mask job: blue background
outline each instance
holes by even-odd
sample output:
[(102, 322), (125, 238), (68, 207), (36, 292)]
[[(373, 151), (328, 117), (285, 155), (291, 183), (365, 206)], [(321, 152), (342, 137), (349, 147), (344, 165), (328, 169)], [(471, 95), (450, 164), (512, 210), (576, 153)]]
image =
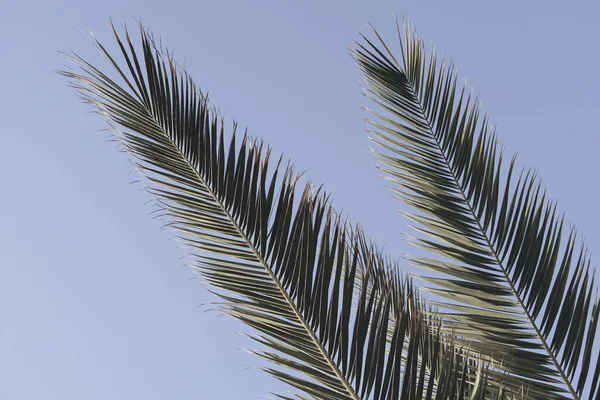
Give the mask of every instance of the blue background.
[(348, 49), (358, 29), (366, 33), (365, 21), (373, 23), (391, 43), (395, 39), (392, 12), (411, 17), (424, 40), (452, 58), (484, 102), (509, 153), (519, 150), (521, 163), (536, 166), (560, 207), (585, 235), (592, 250), (600, 248), (598, 111), (600, 106), (599, 2), (506, 1), (486, 4), (478, 1), (303, 1), (9, 1), (3, 1), (0, 11), (0, 178), (0, 399), (255, 399), (286, 388), (267, 375), (249, 367), (262, 362), (239, 349), (255, 345), (236, 332), (248, 330), (236, 322), (198, 306), (213, 299), (186, 267), (171, 233), (160, 229), (161, 223), (149, 217), (148, 195), (130, 183), (136, 178), (125, 155), (116, 152), (116, 144), (109, 141), (102, 118), (91, 114), (55, 72), (66, 64), (57, 50), (74, 50), (96, 64), (107, 65), (77, 27), (88, 28), (113, 50), (108, 17), (134, 25), (137, 16), (163, 39), (226, 116), (235, 119), (292, 159), (297, 167), (332, 192), (336, 208), (345, 210), (394, 256), (409, 251), (398, 232), (407, 230), (406, 223), (397, 213), (401, 205), (392, 199), (368, 154), (361, 105), (366, 104)]

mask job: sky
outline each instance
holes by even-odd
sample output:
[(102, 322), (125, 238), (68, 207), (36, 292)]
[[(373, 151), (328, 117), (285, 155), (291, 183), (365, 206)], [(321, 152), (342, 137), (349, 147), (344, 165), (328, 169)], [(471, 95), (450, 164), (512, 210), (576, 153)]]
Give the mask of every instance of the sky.
[(172, 235), (150, 216), (149, 196), (132, 182), (137, 179), (126, 156), (110, 140), (103, 121), (76, 97), (57, 73), (67, 63), (58, 51), (75, 51), (98, 65), (107, 65), (80, 30), (90, 28), (100, 40), (114, 49), (108, 18), (133, 25), (140, 18), (175, 54), (223, 113), (265, 140), (331, 193), (336, 208), (344, 211), (393, 256), (410, 251), (400, 235), (408, 229), (398, 212), (402, 205), (392, 198), (369, 155), (361, 106), (366, 104), (348, 48), (368, 21), (392, 42), (395, 28), (392, 12), (411, 17), (424, 40), (452, 59), (480, 97), (509, 153), (518, 151), (521, 164), (535, 167), (569, 221), (577, 225), (592, 251), (600, 251), (599, 172), (600, 50), (599, 1), (507, 1), (490, 3), (477, 1), (201, 1), (3, 1), (0, 16), (0, 42), (3, 55), (0, 65), (0, 175), (2, 182), (0, 233), (0, 399), (78, 400), (83, 399), (258, 399), (287, 388), (256, 368), (261, 362), (242, 349), (256, 347), (239, 333), (249, 329), (201, 305), (214, 299), (186, 267)]

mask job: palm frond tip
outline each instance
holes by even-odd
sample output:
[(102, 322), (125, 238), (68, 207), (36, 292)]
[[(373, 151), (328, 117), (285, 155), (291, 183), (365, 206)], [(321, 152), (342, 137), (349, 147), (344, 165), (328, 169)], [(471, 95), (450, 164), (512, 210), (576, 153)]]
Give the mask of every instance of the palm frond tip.
[(380, 146), (375, 156), (399, 198), (414, 209), (408, 214), (421, 234), (411, 242), (441, 257), (437, 258), (412, 257), (412, 263), (435, 272), (448, 275), (454, 279), (429, 279), (429, 291), (446, 299), (442, 304), (459, 325), (453, 325), (475, 348), (503, 361), (508, 371), (526, 379), (534, 399), (600, 398), (599, 378), (600, 368), (598, 347), (594, 346), (599, 313), (597, 290), (587, 251), (577, 243), (575, 230), (566, 228), (554, 202), (548, 200), (533, 170), (517, 170), (514, 156), (507, 164), (502, 149), (498, 146), (495, 131), (466, 84), (461, 86), (452, 63), (440, 62), (433, 50), (427, 55), (422, 41), (410, 23), (397, 24), (401, 55), (396, 57), (374, 29), (374, 41), (363, 36), (352, 53), (364, 80), (365, 92), (375, 105), (369, 131), (371, 140)]

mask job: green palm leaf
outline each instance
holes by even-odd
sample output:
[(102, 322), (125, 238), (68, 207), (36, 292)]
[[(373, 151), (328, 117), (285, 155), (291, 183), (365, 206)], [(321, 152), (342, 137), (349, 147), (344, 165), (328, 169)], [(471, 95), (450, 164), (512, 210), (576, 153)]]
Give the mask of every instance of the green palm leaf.
[(399, 198), (416, 210), (407, 214), (420, 235), (410, 241), (439, 257), (411, 257), (416, 265), (451, 277), (425, 277), (429, 291), (446, 299), (439, 303), (457, 323), (452, 326), (457, 334), (468, 340), (474, 340), (472, 347), (502, 362), (507, 370), (525, 379), (534, 398), (544, 399), (573, 398), (600, 398), (598, 351), (594, 345), (599, 314), (596, 285), (586, 249), (578, 245), (575, 230), (566, 228), (554, 202), (548, 200), (533, 170), (517, 171), (514, 156), (507, 165), (487, 116), (482, 114), (477, 100), (465, 86), (457, 84), (458, 76), (453, 66), (437, 60), (435, 52), (427, 56), (422, 41), (410, 24), (404, 24), (404, 32), (398, 27), (401, 57), (396, 57), (375, 31), (379, 47), (365, 37), (353, 54), (365, 82), (366, 92), (378, 108), (372, 111), (376, 121), (369, 121), (371, 139), (381, 147), (376, 156)]
[(409, 281), (400, 278), (396, 265), (381, 254), (358, 227), (352, 227), (333, 211), (325, 194), (308, 184), (298, 193), (298, 176), (289, 165), (283, 169), (280, 158), (273, 169), (268, 147), (244, 134), (241, 142), (237, 143), (234, 123), (231, 142), (226, 143), (224, 122), (184, 70), (177, 66), (170, 55), (157, 46), (151, 35), (141, 28), (141, 49), (136, 49), (126, 29), (124, 39), (114, 32), (124, 60), (123, 68), (99, 42), (94, 42), (124, 83), (120, 85), (100, 70), (76, 55), (70, 57), (77, 67), (63, 72), (82, 98), (108, 119), (118, 140), (136, 160), (136, 165), (149, 182), (149, 190), (158, 200), (172, 228), (178, 232), (192, 253), (195, 265), (222, 300), (219, 304), (222, 310), (252, 327), (257, 333), (251, 337), (267, 349), (254, 352), (274, 366), (264, 370), (298, 390), (294, 398), (337, 399), (390, 399), (407, 398), (444, 399), (483, 398), (493, 391), (495, 398), (507, 398), (509, 390), (501, 384), (488, 385), (483, 363), (449, 344), (438, 320), (423, 312)]

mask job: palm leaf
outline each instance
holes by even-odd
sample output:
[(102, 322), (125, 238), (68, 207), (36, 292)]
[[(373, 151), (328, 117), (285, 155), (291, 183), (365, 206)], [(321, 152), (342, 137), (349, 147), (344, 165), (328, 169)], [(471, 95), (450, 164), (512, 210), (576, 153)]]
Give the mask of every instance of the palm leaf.
[(566, 228), (555, 202), (549, 200), (532, 170), (518, 170), (513, 156), (507, 167), (503, 151), (498, 145), (494, 129), (467, 86), (458, 84), (458, 75), (451, 63), (439, 62), (434, 50), (427, 57), (422, 41), (409, 23), (399, 26), (400, 56), (395, 56), (374, 29), (377, 45), (365, 37), (352, 52), (364, 80), (365, 91), (377, 108), (371, 111), (375, 117), (370, 123), (370, 138), (381, 147), (376, 156), (398, 198), (414, 209), (407, 215), (420, 234), (410, 242), (437, 255), (429, 258), (412, 256), (411, 261), (418, 266), (447, 275), (442, 279), (427, 276), (428, 291), (445, 299), (438, 303), (456, 323), (452, 327), (458, 335), (473, 342), (473, 348), (503, 362), (507, 370), (525, 379), (534, 398), (547, 399), (564, 399), (599, 398), (599, 351), (594, 345), (600, 308), (589, 256), (573, 228)]
[(487, 385), (484, 363), (447, 343), (438, 319), (423, 312), (409, 281), (400, 277), (397, 267), (369, 241), (358, 227), (353, 227), (333, 211), (324, 192), (308, 183), (301, 191), (297, 189), (299, 178), (291, 166), (282, 167), (280, 158), (273, 166), (268, 147), (244, 134), (240, 142), (236, 141), (236, 124), (232, 126), (230, 142), (225, 141), (226, 124), (184, 70), (177, 65), (170, 54), (157, 46), (152, 36), (140, 26), (141, 49), (136, 49), (126, 29), (123, 37), (114, 32), (125, 66), (121, 66), (99, 42), (93, 41), (123, 82), (119, 84), (102, 71), (76, 55), (70, 56), (76, 67), (63, 72), (82, 98), (108, 119), (114, 133), (127, 152), (135, 157), (137, 167), (144, 175), (166, 218), (189, 248), (196, 267), (221, 299), (219, 308), (254, 329), (253, 339), (264, 347), (255, 354), (271, 363), (266, 371), (296, 389), (295, 398), (336, 399), (387, 399), (410, 398), (442, 399), (483, 398), (493, 390), (496, 398), (508, 398), (503, 384)]

